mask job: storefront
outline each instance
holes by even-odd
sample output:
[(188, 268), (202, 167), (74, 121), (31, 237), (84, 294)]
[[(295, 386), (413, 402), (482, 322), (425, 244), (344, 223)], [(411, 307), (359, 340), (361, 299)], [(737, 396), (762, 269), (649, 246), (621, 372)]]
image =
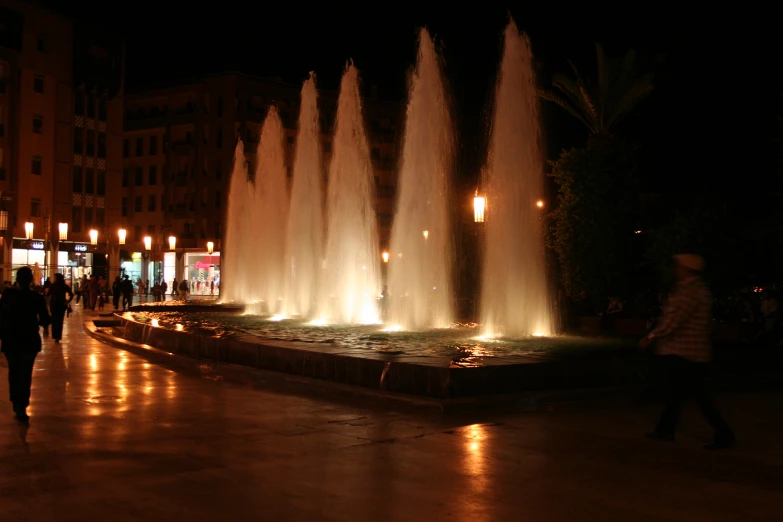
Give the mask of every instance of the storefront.
[(143, 268), (143, 257), (141, 252), (132, 252), (130, 256), (130, 260), (126, 259), (121, 262), (121, 271), (122, 275), (127, 275), (131, 281), (135, 282), (142, 278)]
[[(51, 277), (56, 272), (62, 273), (69, 284), (85, 275), (90, 276), (95, 269), (102, 272), (106, 265), (103, 254), (93, 253), (89, 244), (85, 243), (65, 242), (60, 242), (58, 251), (56, 253), (56, 260), (52, 259), (53, 251), (47, 251), (45, 242), (41, 240), (30, 240), (15, 238), (11, 254), (12, 276), (15, 280), (16, 272), (21, 267), (28, 266), (33, 270), (35, 283), (41, 286), (47, 277)], [(94, 263), (94, 257), (99, 263)]]
[(196, 252), (192, 253), (185, 253), (184, 273), (184, 277), (189, 283), (191, 295), (219, 295), (220, 279), (220, 253), (214, 253), (210, 254), (207, 252)]

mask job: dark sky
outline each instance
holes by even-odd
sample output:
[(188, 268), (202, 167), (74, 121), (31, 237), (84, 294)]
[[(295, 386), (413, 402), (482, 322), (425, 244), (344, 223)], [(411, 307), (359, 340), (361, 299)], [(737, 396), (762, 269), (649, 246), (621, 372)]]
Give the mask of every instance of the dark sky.
[[(576, 8), (558, 2), (475, 2), (473, 7), (459, 7), (459, 2), (439, 3), (366, 2), (348, 8), (329, 1), (312, 7), (303, 2), (208, 3), (140, 0), (123, 4), (87, 0), (80, 2), (61, 2), (59, 9), (124, 31), (127, 36), (127, 83), (129, 87), (170, 78), (231, 69), (298, 82), (315, 69), (321, 88), (336, 89), (346, 59), (353, 58), (367, 85), (376, 84), (381, 98), (404, 99), (406, 72), (415, 59), (417, 28), (426, 25), (441, 43), (448, 81), (452, 89), (463, 147), (465, 170), (475, 171), (480, 159), (490, 97), (500, 53), (500, 39), (509, 11), (531, 38), (544, 83), (549, 82), (552, 72), (567, 71), (569, 58), (589, 74), (595, 69), (593, 42), (601, 42), (610, 54), (620, 54), (632, 46), (640, 52), (667, 56), (656, 80), (657, 89), (619, 131), (644, 144), (646, 171), (655, 188), (685, 190), (712, 188), (737, 193), (771, 183), (780, 189), (778, 179), (770, 177), (775, 165), (775, 116), (781, 102), (781, 45), (776, 16), (763, 10), (701, 11), (649, 7), (635, 3), (609, 9), (593, 5)], [(583, 144), (587, 135), (582, 128), (558, 108), (545, 107), (546, 129), (551, 154), (564, 147)]]

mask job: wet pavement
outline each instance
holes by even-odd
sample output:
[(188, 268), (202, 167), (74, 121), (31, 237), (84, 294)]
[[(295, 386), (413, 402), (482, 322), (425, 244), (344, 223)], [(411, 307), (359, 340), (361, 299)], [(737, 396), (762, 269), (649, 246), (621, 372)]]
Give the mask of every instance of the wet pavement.
[[(693, 410), (687, 410), (677, 444), (650, 443), (639, 436), (650, 427), (660, 406), (634, 407), (626, 396), (546, 402), (528, 412), (442, 415), (329, 393), (328, 388), (294, 389), (270, 379), (268, 385), (243, 386), (214, 373), (155, 363), (91, 339), (83, 332), (81, 311), (67, 320), (64, 343), (57, 345), (47, 338), (35, 368), (29, 428), (15, 423), (9, 403), (0, 402), (0, 520), (306, 520), (395, 521), (399, 520), (652, 521), (731, 521), (780, 520), (783, 506), (783, 422), (780, 415), (783, 393), (771, 392), (721, 397), (724, 411), (740, 437), (741, 446), (733, 452), (709, 453), (700, 449), (710, 433)], [(0, 363), (0, 398), (7, 397), (4, 358)]]

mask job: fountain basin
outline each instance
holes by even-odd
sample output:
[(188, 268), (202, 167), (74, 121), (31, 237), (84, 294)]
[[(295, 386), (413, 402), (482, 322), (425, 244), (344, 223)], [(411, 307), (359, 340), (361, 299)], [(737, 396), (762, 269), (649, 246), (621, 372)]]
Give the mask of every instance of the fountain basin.
[(552, 389), (599, 387), (627, 384), (638, 357), (632, 341), (614, 339), (566, 337), (479, 341), (472, 338), (478, 328), (468, 326), (421, 332), (384, 332), (382, 325), (354, 326), (313, 326), (292, 320), (272, 321), (213, 306), (210, 311), (183, 306), (168, 306), (166, 312), (138, 306), (135, 311), (117, 315), (122, 326), (115, 328), (115, 335), (132, 342), (145, 344), (175, 354), (222, 363), (235, 364), (379, 390), (445, 399)]

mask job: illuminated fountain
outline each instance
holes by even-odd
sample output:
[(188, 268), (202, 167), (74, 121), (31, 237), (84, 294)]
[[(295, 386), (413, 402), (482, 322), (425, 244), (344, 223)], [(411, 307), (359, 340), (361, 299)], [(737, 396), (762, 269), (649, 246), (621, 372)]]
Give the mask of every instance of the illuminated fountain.
[(327, 195), (327, 237), (324, 268), (320, 289), (317, 321), (350, 324), (366, 324), (379, 322), (377, 298), (380, 293), (380, 259), (375, 211), (373, 207), (374, 197), (373, 171), (362, 111), (358, 70), (349, 62), (342, 78), (338, 104)]
[(393, 328), (412, 329), (449, 326), (453, 319), (452, 294), (452, 245), (448, 213), (449, 188), (453, 154), (453, 134), (446, 93), (434, 44), (427, 30), (421, 29), (417, 65), (410, 79), (405, 136), (398, 188), (397, 205), (391, 238), (388, 284), (389, 288), (388, 321)]
[(253, 266), (254, 249), (247, 239), (252, 232), (253, 226), (251, 219), (251, 212), (254, 205), (253, 198), (253, 185), (248, 176), (247, 164), (244, 152), (243, 141), (237, 140), (234, 156), (234, 164), (230, 181), (225, 239), (223, 249), (225, 253), (221, 256), (221, 301), (227, 303), (231, 302), (246, 303), (250, 302), (248, 266)]
[(253, 291), (254, 300), (258, 300), (264, 307), (255, 312), (262, 313), (279, 314), (282, 310), (283, 284), (287, 216), (289, 203), (285, 159), (283, 126), (275, 106), (271, 106), (263, 124), (256, 156), (256, 166), (254, 180), (254, 210), (252, 218), (252, 231), (245, 239), (255, 255), (252, 262), (245, 265), (246, 275), (245, 279)]
[(533, 59), (528, 37), (520, 33), (512, 19), (505, 30), (503, 55), (495, 96), (494, 116), (484, 184), (487, 197), (487, 215), (485, 225), (484, 261), (480, 307), (483, 336), (519, 337), (549, 335), (553, 332), (552, 313), (547, 286), (541, 217), (537, 202), (542, 195), (544, 174), (540, 140), (541, 134)]
[(295, 158), (293, 168), (293, 181), (286, 244), (286, 249), (284, 315), (310, 318), (316, 304), (316, 291), (319, 286), (323, 245), (323, 225), (322, 162), (315, 76), (311, 73), (310, 78), (304, 82), (301, 92), (301, 102)]

